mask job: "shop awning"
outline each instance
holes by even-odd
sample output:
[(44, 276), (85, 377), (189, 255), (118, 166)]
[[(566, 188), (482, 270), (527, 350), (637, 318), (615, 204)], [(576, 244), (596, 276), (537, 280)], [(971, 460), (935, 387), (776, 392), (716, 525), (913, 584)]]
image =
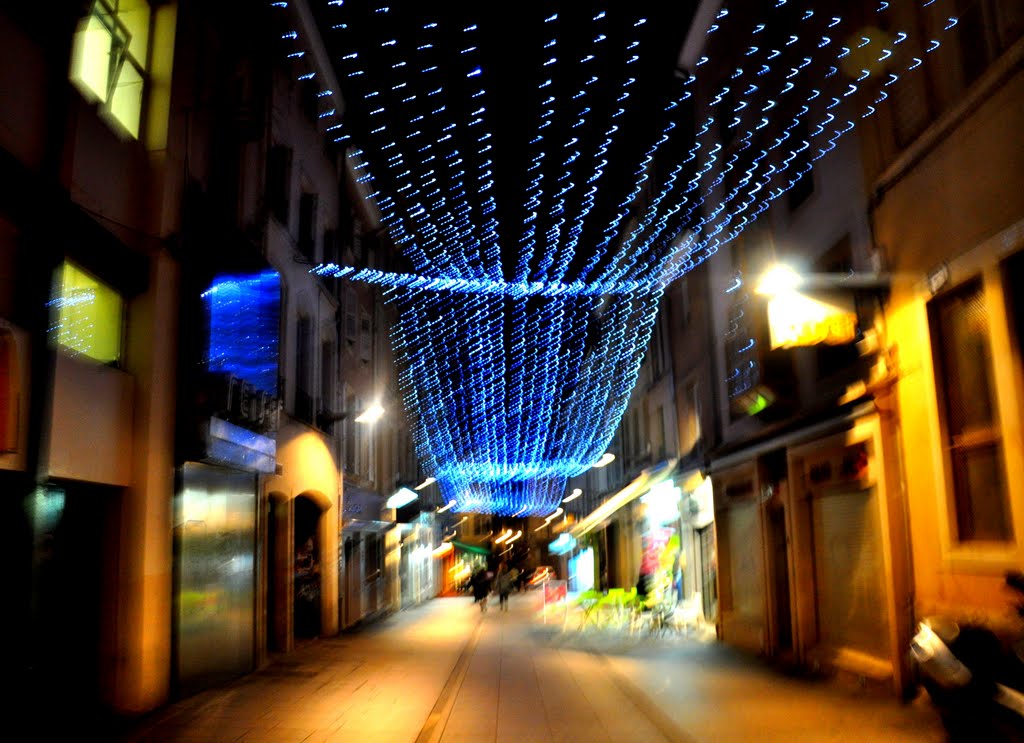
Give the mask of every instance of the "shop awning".
[(609, 498), (591, 513), (575, 524), (571, 530), (572, 535), (578, 538), (588, 533), (601, 524), (621, 508), (642, 495), (659, 483), (673, 477), (678, 459), (672, 458), (645, 470), (635, 479), (625, 487)]
[(395, 522), (375, 520), (350, 519), (343, 522), (343, 533), (359, 532), (368, 533), (380, 533), (386, 531), (395, 525)]
[(491, 551), (484, 547), (465, 543), (453, 540), (450, 542), (458, 549), (484, 555), (490, 555)]

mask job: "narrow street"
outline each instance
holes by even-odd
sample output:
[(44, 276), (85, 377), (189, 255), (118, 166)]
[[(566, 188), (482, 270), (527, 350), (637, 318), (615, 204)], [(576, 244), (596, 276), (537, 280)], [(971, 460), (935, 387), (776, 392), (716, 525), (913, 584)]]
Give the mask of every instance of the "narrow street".
[(507, 614), (492, 605), (484, 615), (465, 597), (435, 599), (359, 631), (311, 642), (253, 674), (160, 710), (117, 739), (123, 743), (143, 741), (247, 741), (304, 742), (371, 740), (393, 743), (496, 743), (708, 741), (942, 741), (946, 737), (925, 696), (905, 705), (878, 693), (836, 683), (795, 679), (711, 640), (690, 636), (632, 636), (568, 628), (551, 615), (543, 622), (539, 592), (513, 594)]

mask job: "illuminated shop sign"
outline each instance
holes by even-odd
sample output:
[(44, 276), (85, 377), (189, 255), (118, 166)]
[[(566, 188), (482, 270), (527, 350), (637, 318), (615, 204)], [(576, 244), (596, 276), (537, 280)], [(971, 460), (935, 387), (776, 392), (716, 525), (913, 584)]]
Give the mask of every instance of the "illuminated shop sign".
[(780, 293), (768, 301), (768, 318), (772, 348), (786, 348), (824, 344), (836, 345), (850, 343), (855, 340), (857, 325), (857, 316), (854, 310), (852, 297), (831, 296), (826, 299), (794, 291)]
[(575, 538), (567, 532), (560, 534), (557, 539), (549, 543), (548, 550), (550, 554), (559, 555), (566, 553), (573, 549), (577, 543)]

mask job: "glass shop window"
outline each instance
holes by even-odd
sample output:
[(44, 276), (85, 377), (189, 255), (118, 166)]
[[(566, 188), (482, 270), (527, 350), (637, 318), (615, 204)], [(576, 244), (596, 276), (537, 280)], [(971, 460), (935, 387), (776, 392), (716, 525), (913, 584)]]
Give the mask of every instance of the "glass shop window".
[(87, 99), (98, 103), (102, 111), (115, 121), (132, 137), (138, 139), (146, 81), (146, 63), (149, 49), (150, 21), (150, 8), (146, 0), (94, 0), (88, 11), (80, 20), (73, 39), (70, 79)]
[(993, 364), (989, 333), (989, 319), (984, 303), (983, 285), (979, 277), (935, 299), (929, 308), (935, 362), (936, 384), (949, 474), (953, 492), (952, 514), (956, 532), (954, 536), (959, 542), (985, 541), (1006, 542), (1013, 539), (1004, 471), (1003, 447), (993, 380)]
[(51, 306), (52, 318), (49, 332), (51, 341), (63, 349), (72, 353), (84, 355), (104, 363), (117, 364), (120, 360), (122, 349), (124, 303), (118, 292), (70, 262), (65, 261), (57, 273)]

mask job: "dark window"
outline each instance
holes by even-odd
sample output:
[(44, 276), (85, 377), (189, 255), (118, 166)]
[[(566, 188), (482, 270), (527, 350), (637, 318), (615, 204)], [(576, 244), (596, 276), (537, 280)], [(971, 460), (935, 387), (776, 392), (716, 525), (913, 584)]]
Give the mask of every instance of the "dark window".
[(323, 262), (338, 264), (340, 260), (339, 250), (337, 236), (337, 232), (332, 229), (325, 229), (323, 235)]
[(352, 473), (355, 471), (357, 445), (356, 438), (357, 426), (359, 425), (354, 423), (353, 416), (356, 411), (356, 400), (354, 395), (348, 395), (346, 399), (346, 405), (345, 409), (350, 414), (344, 423), (345, 429), (344, 433), (345, 439), (344, 445), (345, 457), (345, 472)]
[(299, 212), (298, 247), (304, 258), (311, 261), (315, 261), (315, 243), (317, 208), (318, 199), (316, 194), (303, 192), (300, 198)]
[(981, 280), (975, 279), (933, 301), (929, 309), (935, 358), (937, 391), (944, 427), (945, 446), (953, 485), (956, 537), (960, 541), (1011, 541), (1013, 536), (1008, 513), (1001, 441), (992, 380), (992, 360), (989, 339), (989, 326)]
[(852, 251), (850, 237), (847, 233), (834, 243), (824, 255), (816, 261), (816, 270), (825, 273), (847, 273), (853, 271)]
[(333, 343), (327, 341), (321, 345), (321, 358), (320, 403), (321, 419), (319, 423), (320, 428), (330, 435), (334, 433), (334, 423), (330, 417), (333, 412), (336, 403), (334, 393), (335, 348)]
[(287, 225), (289, 221), (290, 187), (291, 179), (292, 152), (289, 148), (282, 146), (273, 146), (268, 156), (266, 190), (267, 206), (271, 214), (283, 224)]
[(295, 392), (295, 418), (308, 423), (313, 423), (313, 399), (310, 392), (312, 367), (311, 360), (311, 347), (312, 325), (310, 318), (302, 316), (298, 319), (296, 331), (296, 369)]
[(688, 278), (684, 277), (679, 280), (679, 308), (678, 313), (680, 330), (684, 330), (690, 325), (691, 319), (691, 301)]
[(374, 582), (381, 577), (383, 566), (383, 540), (381, 536), (374, 533), (367, 535), (366, 544), (366, 560), (365, 577), (366, 583), (370, 583)]
[(305, 85), (300, 89), (299, 94), (302, 99), (302, 103), (304, 114), (310, 122), (316, 124), (319, 122), (320, 105), (320, 100), (317, 95), (319, 91), (317, 86), (313, 85)]

